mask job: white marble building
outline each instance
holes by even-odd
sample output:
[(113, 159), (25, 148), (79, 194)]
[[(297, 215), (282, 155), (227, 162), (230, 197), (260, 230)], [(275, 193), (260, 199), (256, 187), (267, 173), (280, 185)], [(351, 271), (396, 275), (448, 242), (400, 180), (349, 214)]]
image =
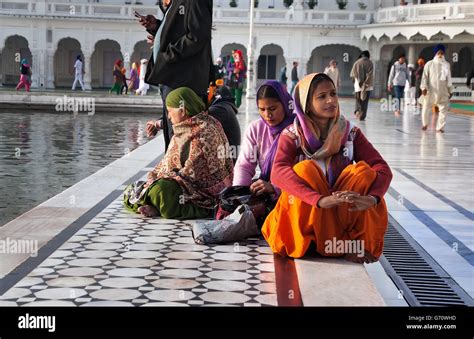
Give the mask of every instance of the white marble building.
[[(351, 94), (352, 88), (349, 73), (353, 63), (362, 50), (369, 49), (376, 66), (376, 97), (384, 94), (389, 65), (402, 51), (407, 55), (409, 63), (414, 63), (420, 54), (428, 59), (432, 58), (432, 47), (439, 42), (447, 45), (447, 58), (452, 64), (453, 75), (460, 83), (474, 63), (474, 0), (464, 1), (407, 1), (403, 6), (399, 0), (371, 0), (349, 1), (345, 9), (339, 9), (335, 0), (319, 0), (313, 9), (308, 7), (309, 0), (295, 0), (289, 8), (284, 6), (283, 0), (260, 0), (255, 11), (255, 23), (253, 43), (255, 72), (256, 76), (254, 86), (265, 79), (278, 79), (281, 67), (286, 63), (289, 77), (292, 62), (298, 60), (300, 76), (308, 72), (322, 71), (329, 60), (334, 58), (338, 60), (343, 82), (342, 94)], [(146, 43), (146, 34), (133, 15), (133, 10), (146, 14), (161, 15), (155, 0), (129, 1), (117, 0), (0, 0), (0, 84), (4, 86), (14, 85), (18, 80), (20, 58), (26, 57), (31, 61), (33, 72), (33, 88), (50, 88), (69, 87), (73, 80), (73, 66), (76, 55), (83, 54), (85, 62), (85, 85), (89, 88), (103, 88), (111, 86), (113, 61), (118, 58), (123, 58), (127, 67), (136, 60), (150, 57), (150, 48)], [(214, 56), (226, 57), (232, 49), (242, 49), (246, 55), (249, 38), (249, 0), (237, 0), (237, 7), (229, 8), (230, 0), (214, 0), (214, 17), (213, 46)]]

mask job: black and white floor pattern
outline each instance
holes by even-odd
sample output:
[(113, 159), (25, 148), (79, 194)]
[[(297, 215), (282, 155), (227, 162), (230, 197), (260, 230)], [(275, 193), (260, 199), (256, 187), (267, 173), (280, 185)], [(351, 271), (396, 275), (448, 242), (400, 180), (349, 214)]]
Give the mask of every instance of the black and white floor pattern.
[(265, 240), (256, 238), (230, 245), (202, 246), (194, 243), (189, 226), (184, 221), (143, 218), (125, 211), (120, 197), (88, 223), (41, 264), (0, 297), (0, 306), (187, 306), (210, 305), (260, 306), (277, 305), (276, 289), (273, 256)]

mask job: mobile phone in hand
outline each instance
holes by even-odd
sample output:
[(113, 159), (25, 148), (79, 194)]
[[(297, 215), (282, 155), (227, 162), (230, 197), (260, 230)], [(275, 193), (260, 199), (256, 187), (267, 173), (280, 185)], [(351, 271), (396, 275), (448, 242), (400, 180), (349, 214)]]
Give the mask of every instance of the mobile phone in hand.
[(136, 11), (134, 9), (133, 15), (134, 13), (134, 16), (140, 19), (143, 18), (144, 18), (146, 17), (140, 14)]

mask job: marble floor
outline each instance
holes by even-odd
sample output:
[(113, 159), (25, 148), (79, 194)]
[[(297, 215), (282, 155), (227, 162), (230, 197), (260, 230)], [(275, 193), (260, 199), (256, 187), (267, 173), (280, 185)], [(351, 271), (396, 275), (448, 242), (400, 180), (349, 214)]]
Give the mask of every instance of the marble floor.
[(263, 240), (253, 239), (230, 245), (203, 246), (194, 244), (189, 225), (175, 220), (142, 218), (124, 211), (120, 197), (79, 231), (28, 275), (1, 297), (0, 305), (37, 306), (45, 305), (64, 306), (162, 306), (225, 305), (260, 306), (277, 304), (273, 256)]
[[(120, 193), (124, 186), (117, 186), (113, 199), (68, 239), (59, 244), (50, 243), (57, 247), (36, 267), (24, 267), (23, 274), (0, 298), (0, 305), (131, 306), (147, 306), (170, 305), (182, 306), (205, 305), (234, 305), (255, 306), (278, 305), (276, 263), (266, 243), (261, 239), (256, 238), (234, 244), (215, 246), (194, 245), (188, 224), (179, 221), (143, 218), (126, 212), (122, 207)], [(381, 110), (379, 101), (371, 100), (366, 122), (356, 122), (390, 165), (394, 175), (390, 190), (386, 196), (390, 214), (448, 273), (468, 293), (474, 297), (473, 260), (474, 233), (473, 214), (474, 209), (473, 190), (474, 151), (473, 146), (474, 118), (449, 114), (445, 135), (432, 130), (421, 132), (420, 116), (406, 111), (400, 118)], [(369, 275), (376, 286), (382, 284), (384, 288), (378, 288), (385, 301), (396, 298), (398, 292), (379, 268), (377, 273)], [(257, 118), (254, 102), (246, 104), (238, 115), (243, 133), (248, 122)], [(352, 121), (352, 99), (341, 99), (341, 111)], [(303, 292), (311, 294), (311, 283), (299, 281)], [(297, 262), (297, 267), (310, 266), (308, 262)], [(303, 295), (301, 300), (308, 300), (309, 296)]]

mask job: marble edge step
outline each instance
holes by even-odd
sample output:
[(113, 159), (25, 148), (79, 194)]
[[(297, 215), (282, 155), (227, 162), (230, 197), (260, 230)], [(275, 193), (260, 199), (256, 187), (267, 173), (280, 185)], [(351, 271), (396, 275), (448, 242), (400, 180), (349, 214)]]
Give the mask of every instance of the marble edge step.
[(295, 259), (295, 265), (297, 272), (299, 285), (304, 306), (316, 306), (320, 307), (335, 306), (349, 306), (353, 307), (362, 306), (388, 306), (384, 298), (364, 265), (360, 264), (352, 263), (340, 258), (308, 257), (307, 258)]

